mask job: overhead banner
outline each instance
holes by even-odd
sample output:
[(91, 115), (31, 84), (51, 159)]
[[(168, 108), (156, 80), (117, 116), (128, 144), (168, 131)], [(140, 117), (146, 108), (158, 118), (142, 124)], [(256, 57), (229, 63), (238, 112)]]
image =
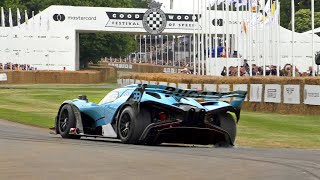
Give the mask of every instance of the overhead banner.
[(263, 85), (261, 84), (251, 84), (250, 87), (250, 102), (262, 102), (262, 93)]
[(281, 103), (281, 85), (275, 84), (267, 84), (265, 85), (264, 102), (275, 103)]
[(0, 81), (7, 81), (7, 74), (3, 73), (1, 73), (0, 76)]
[(283, 96), (284, 94), (284, 103), (287, 104), (300, 104), (300, 85), (284, 85)]
[(320, 105), (320, 85), (305, 85), (304, 94), (304, 104), (311, 105)]

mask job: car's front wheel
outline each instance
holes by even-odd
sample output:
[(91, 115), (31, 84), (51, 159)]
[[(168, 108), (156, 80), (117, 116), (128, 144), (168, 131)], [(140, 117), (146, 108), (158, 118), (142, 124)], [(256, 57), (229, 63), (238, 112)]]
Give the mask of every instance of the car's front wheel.
[(76, 121), (74, 113), (70, 104), (65, 104), (62, 108), (59, 114), (57, 125), (58, 125), (58, 130), (62, 138), (76, 139), (80, 139), (81, 136), (74, 135), (70, 134), (70, 129), (76, 127)]

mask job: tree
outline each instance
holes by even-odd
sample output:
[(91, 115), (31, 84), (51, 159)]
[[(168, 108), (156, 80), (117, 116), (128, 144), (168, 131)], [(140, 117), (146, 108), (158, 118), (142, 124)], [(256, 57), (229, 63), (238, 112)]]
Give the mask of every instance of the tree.
[[(295, 28), (296, 32), (305, 32), (311, 30), (311, 13), (310, 9), (300, 9), (300, 10), (296, 12), (295, 16), (296, 20), (295, 18), (296, 27)], [(320, 27), (320, 13), (315, 13), (315, 27)], [(290, 25), (291, 27), (291, 23), (290, 21)]]
[[(291, 1), (289, 0), (279, 0), (281, 8), (281, 12), (280, 16), (281, 18), (281, 26), (285, 28), (291, 29)], [(311, 9), (311, 1), (309, 0), (295, 0), (295, 9), (296, 13), (301, 9)], [(314, 0), (315, 4), (315, 12), (320, 12), (320, 0)], [(311, 22), (311, 19), (308, 21)], [(318, 27), (320, 26), (315, 26)], [(298, 15), (300, 15), (299, 13)], [(315, 19), (316, 21), (316, 18)]]
[(101, 57), (115, 57), (117, 58), (126, 56), (132, 52), (137, 48), (137, 43), (134, 39), (132, 35), (115, 33), (117, 34), (96, 33), (96, 34), (90, 33), (92, 34), (80, 34), (80, 59), (81, 67), (87, 68), (89, 62), (97, 63)]

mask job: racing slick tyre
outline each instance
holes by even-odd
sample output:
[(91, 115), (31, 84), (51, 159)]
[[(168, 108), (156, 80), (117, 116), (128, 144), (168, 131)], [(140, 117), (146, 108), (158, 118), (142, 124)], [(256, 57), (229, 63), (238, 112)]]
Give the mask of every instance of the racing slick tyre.
[(219, 126), (229, 134), (230, 138), (230, 142), (219, 142), (216, 144), (214, 145), (217, 147), (229, 147), (233, 145), (235, 141), (236, 135), (237, 130), (236, 123), (232, 115), (228, 113), (222, 113), (224, 114), (219, 114), (218, 117), (219, 122)]
[(74, 113), (70, 104), (65, 104), (62, 108), (59, 115), (57, 124), (58, 128), (57, 126), (59, 132), (62, 137), (62, 138), (75, 139), (79, 139), (82, 137), (80, 136), (69, 134), (70, 133), (70, 129), (76, 127), (76, 121)]
[(120, 139), (122, 143), (129, 144), (140, 144), (139, 139), (146, 127), (150, 124), (151, 120), (151, 115), (148, 110), (147, 112), (145, 109), (141, 109), (139, 115), (137, 116), (132, 108), (133, 107), (127, 106), (129, 107), (124, 108), (120, 115), (120, 117), (117, 126), (117, 131)]

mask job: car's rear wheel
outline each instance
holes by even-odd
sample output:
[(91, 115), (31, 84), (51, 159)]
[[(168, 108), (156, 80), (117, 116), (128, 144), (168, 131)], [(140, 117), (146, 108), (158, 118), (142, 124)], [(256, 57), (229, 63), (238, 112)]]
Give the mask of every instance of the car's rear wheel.
[(236, 137), (237, 130), (237, 126), (235, 121), (233, 117), (230, 113), (222, 113), (224, 114), (219, 114), (218, 117), (219, 122), (219, 126), (228, 133), (230, 138), (230, 142), (219, 142), (215, 145), (217, 146), (222, 147), (228, 147), (232, 145), (234, 145)]
[(150, 124), (151, 118), (146, 116), (150, 115), (141, 109), (139, 116), (138, 114), (138, 117), (132, 108), (133, 107), (128, 106), (129, 107), (124, 108), (120, 115), (117, 126), (117, 130), (119, 137), (122, 142), (122, 143), (129, 144), (137, 144), (139, 143), (139, 139), (146, 127)]
[(65, 104), (62, 108), (59, 115), (57, 124), (58, 126), (58, 130), (62, 138), (76, 139), (80, 139), (81, 136), (74, 135), (70, 134), (70, 129), (76, 127), (76, 121), (74, 113), (72, 109), (71, 105), (67, 104)]

